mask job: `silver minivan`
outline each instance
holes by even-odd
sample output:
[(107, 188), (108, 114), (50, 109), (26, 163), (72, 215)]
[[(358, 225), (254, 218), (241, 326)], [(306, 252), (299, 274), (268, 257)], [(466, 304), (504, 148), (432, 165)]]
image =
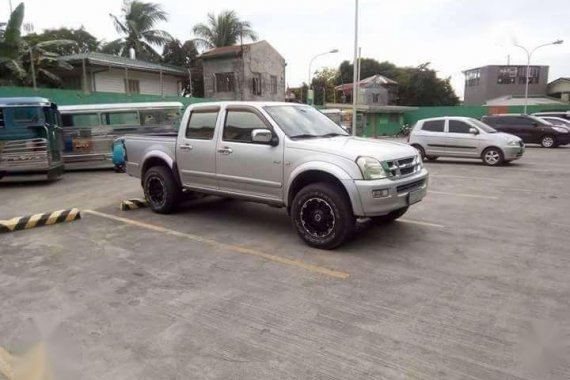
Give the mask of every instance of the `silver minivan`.
[(525, 148), (522, 139), (513, 135), (499, 132), (488, 125), (476, 119), (467, 117), (440, 117), (436, 118), (424, 119), (418, 121), (412, 130), (408, 140), (409, 144), (415, 147), (426, 160), (434, 160), (440, 157), (479, 158), (487, 165), (496, 166), (518, 159), (523, 155)]

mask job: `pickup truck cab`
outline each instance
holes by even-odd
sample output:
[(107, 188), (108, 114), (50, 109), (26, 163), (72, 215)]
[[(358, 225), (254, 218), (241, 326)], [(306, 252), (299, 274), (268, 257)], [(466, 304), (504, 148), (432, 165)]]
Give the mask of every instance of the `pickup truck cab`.
[(417, 151), (408, 145), (384, 140), (373, 140), (350, 136), (346, 131), (314, 108), (300, 104), (268, 102), (218, 102), (192, 105), (185, 111), (177, 136), (165, 134), (124, 137), (126, 156), (126, 170), (129, 175), (140, 178), (150, 208), (157, 213), (169, 213), (187, 193), (209, 194), (252, 201), (287, 208), (294, 227), (302, 239), (311, 246), (326, 249), (335, 248), (351, 236), (358, 217), (367, 217), (376, 222), (389, 222), (402, 216), (411, 204), (418, 202), (426, 195), (428, 174)]

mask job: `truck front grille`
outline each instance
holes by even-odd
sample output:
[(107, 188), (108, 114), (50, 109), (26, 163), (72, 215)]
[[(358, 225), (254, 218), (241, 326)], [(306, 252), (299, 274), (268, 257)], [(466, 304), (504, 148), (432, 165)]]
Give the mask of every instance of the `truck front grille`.
[(422, 180), (416, 181), (403, 185), (397, 187), (397, 193), (399, 194), (409, 192), (417, 189), (422, 187), (424, 185), (425, 181), (423, 178)]
[(399, 178), (408, 176), (420, 171), (422, 167), (421, 160), (419, 156), (415, 156), (391, 161), (387, 161), (383, 162), (385, 170), (387, 170), (392, 178)]

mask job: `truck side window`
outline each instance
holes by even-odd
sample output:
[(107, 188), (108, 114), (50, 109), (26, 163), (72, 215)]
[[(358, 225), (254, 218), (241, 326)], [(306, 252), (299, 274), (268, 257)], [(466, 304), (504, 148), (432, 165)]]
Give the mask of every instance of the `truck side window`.
[(425, 121), (423, 124), (422, 129), (423, 131), (438, 132), (444, 132), (444, 127), (445, 121), (443, 120), (434, 120), (430, 121)]
[(247, 111), (237, 110), (229, 110), (228, 109), (223, 132), (223, 140), (227, 141), (248, 143), (252, 142), (251, 132), (255, 129), (268, 129), (262, 120), (255, 113)]
[(191, 139), (212, 140), (214, 135), (215, 128), (218, 115), (219, 111), (193, 111), (190, 116), (186, 131), (186, 138)]

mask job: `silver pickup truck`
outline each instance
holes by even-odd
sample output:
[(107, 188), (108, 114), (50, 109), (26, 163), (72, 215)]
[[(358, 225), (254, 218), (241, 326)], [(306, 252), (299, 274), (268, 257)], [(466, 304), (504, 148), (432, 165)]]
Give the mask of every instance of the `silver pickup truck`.
[(129, 175), (140, 178), (149, 207), (155, 212), (166, 213), (173, 211), (177, 202), (194, 193), (242, 199), (287, 208), (294, 227), (302, 239), (311, 246), (324, 249), (333, 249), (350, 237), (354, 230), (357, 218), (371, 218), (373, 222), (383, 223), (395, 220), (404, 214), (410, 205), (420, 201), (426, 195), (428, 174), (417, 151), (408, 145), (384, 140), (374, 140), (349, 136), (346, 131), (314, 108), (300, 104), (265, 102), (220, 102), (197, 104), (189, 107), (183, 116), (177, 136), (165, 135), (125, 136), (126, 170)]

